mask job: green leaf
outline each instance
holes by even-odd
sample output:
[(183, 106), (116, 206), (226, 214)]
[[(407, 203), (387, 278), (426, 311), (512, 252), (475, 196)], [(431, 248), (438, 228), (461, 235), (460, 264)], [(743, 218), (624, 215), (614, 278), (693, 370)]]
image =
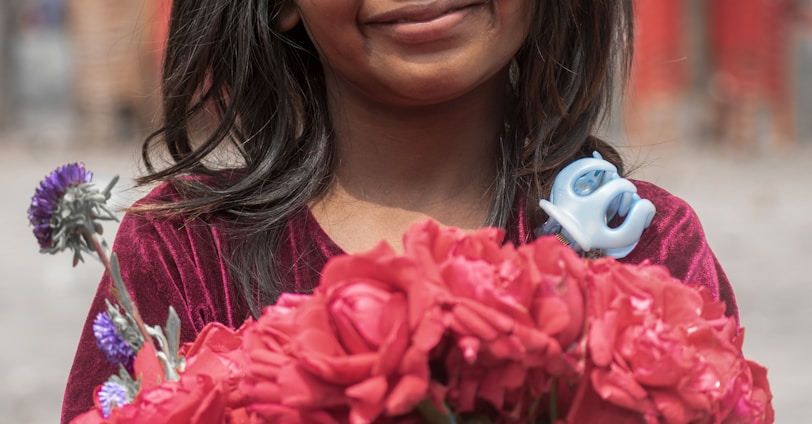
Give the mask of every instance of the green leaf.
[(457, 422), (455, 415), (450, 411), (446, 410), (445, 413), (438, 410), (434, 404), (430, 399), (426, 398), (421, 401), (417, 406), (417, 410), (425, 420), (427, 424), (456, 424)]

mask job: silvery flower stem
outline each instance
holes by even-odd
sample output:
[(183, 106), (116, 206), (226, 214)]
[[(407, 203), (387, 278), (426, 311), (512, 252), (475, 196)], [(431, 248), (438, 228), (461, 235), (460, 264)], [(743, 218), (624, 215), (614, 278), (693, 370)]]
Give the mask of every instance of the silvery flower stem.
[(114, 253), (110, 259), (98, 238), (93, 233), (87, 237), (91, 242), (94, 250), (113, 280), (113, 286), (111, 290), (118, 303), (135, 321), (141, 334), (145, 341), (151, 340), (150, 336), (143, 321), (133, 303), (127, 291), (120, 273), (120, 269)]
[(159, 361), (163, 368), (167, 380), (174, 381), (179, 379), (178, 370), (183, 368), (183, 362), (178, 356), (180, 326), (180, 322), (176, 312), (171, 306), (166, 328), (168, 332), (166, 336), (161, 326), (149, 327), (144, 323), (127, 290), (121, 275), (118, 260), (114, 253), (109, 259), (98, 237), (92, 236), (90, 238), (93, 248), (109, 273), (113, 281), (113, 286), (111, 290), (118, 303), (135, 322), (143, 338), (145, 343), (157, 341), (156, 351)]
[(85, 238), (91, 242), (93, 249), (108, 272), (110, 272), (111, 267), (109, 258), (103, 245), (95, 235), (96, 234), (86, 230), (82, 232), (85, 233)]

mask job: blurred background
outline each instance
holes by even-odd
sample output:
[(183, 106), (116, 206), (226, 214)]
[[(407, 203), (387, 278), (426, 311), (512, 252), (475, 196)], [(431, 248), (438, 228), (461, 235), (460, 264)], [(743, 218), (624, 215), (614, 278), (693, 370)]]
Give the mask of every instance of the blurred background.
[[(812, 415), (812, 333), (812, 273), (803, 270), (812, 255), (812, 192), (808, 185), (812, 178), (812, 0), (635, 0), (637, 33), (635, 61), (629, 91), (606, 127), (606, 136), (618, 146), (635, 169), (634, 177), (651, 180), (690, 202), (699, 214), (710, 242), (733, 283), (740, 304), (742, 324), (746, 327), (745, 354), (769, 368), (778, 423), (807, 423)], [(158, 115), (158, 79), (170, 0), (0, 0), (0, 213), (7, 239), (0, 249), (0, 341), (0, 367), (5, 377), (0, 385), (0, 423), (57, 423), (62, 392), (85, 315), (103, 267), (92, 259), (70, 270), (70, 255), (40, 256), (25, 215), (33, 190), (46, 173), (66, 162), (83, 161), (102, 185), (116, 174), (122, 177), (112, 201), (114, 207), (125, 207), (144, 192), (132, 183), (139, 172), (139, 145), (154, 126)], [(112, 242), (116, 225), (107, 225), (107, 240)]]

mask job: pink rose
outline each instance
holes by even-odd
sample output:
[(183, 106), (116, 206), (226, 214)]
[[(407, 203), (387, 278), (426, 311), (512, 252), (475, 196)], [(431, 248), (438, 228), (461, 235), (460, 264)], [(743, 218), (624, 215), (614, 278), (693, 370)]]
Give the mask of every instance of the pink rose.
[(436, 221), (429, 220), (412, 225), (404, 235), (403, 240), (405, 255), (420, 264), (420, 272), (427, 273), (435, 265), (440, 264), (452, 257), (475, 259), (493, 263), (503, 259), (505, 254), (502, 250), (502, 244), (505, 234), (504, 230), (492, 227), (484, 228), (468, 234), (457, 228), (451, 227), (441, 227)]
[(148, 390), (161, 384), (165, 379), (166, 373), (161, 363), (157, 357), (155, 348), (151, 341), (146, 341), (136, 356), (133, 363), (134, 374), (135, 378), (141, 380), (141, 390)]
[(138, 423), (175, 424), (187, 423), (198, 424), (247, 423), (240, 411), (234, 411), (227, 407), (228, 392), (223, 381), (218, 381), (204, 374), (183, 375), (179, 381), (167, 381), (150, 389), (140, 391), (131, 404), (112, 409), (109, 418), (105, 419), (98, 408), (79, 416), (72, 422), (84, 424), (97, 423), (122, 424)]
[(581, 338), (585, 331), (585, 299), (587, 263), (568, 247), (563, 245), (554, 237), (546, 237), (519, 248), (519, 255), (528, 262), (517, 264), (517, 269), (523, 269), (529, 279), (539, 279), (541, 294), (534, 296), (530, 309), (535, 325), (546, 333), (554, 336), (564, 350), (568, 350)]
[[(664, 267), (649, 265), (625, 265), (608, 258), (595, 261), (590, 265), (591, 284), (589, 288), (588, 381), (580, 390), (593, 390), (602, 400), (639, 414), (651, 422), (671, 422), (676, 423), (709, 420), (720, 422), (730, 413), (735, 399), (750, 397), (754, 393), (739, 382), (749, 369), (741, 354), (741, 340), (735, 321), (724, 316), (724, 306), (712, 299), (703, 287), (685, 285), (670, 276)], [(595, 408), (594, 405), (575, 404), (571, 416), (584, 413), (579, 408)]]
[(193, 343), (186, 344), (181, 350), (181, 355), (186, 357), (187, 364), (178, 381), (165, 381), (163, 369), (157, 359), (152, 343), (146, 343), (139, 352), (134, 365), (135, 373), (142, 381), (140, 390), (131, 404), (113, 408), (107, 420), (102, 416), (100, 406), (77, 418), (74, 423), (132, 423), (139, 422), (162, 423), (248, 423), (248, 417), (241, 408), (239, 398), (235, 396), (238, 382), (241, 378), (246, 354), (241, 350), (242, 333), (249, 323), (236, 332), (218, 323), (211, 323), (204, 328)]
[(365, 422), (409, 413), (427, 395), (429, 382), (428, 353), (439, 341), (444, 329), (437, 313), (430, 310), (436, 303), (428, 297), (410, 296), (422, 281), (413, 261), (397, 255), (387, 246), (381, 245), (368, 253), (336, 258), (325, 267), (320, 285), (312, 296), (303, 297), (292, 307), (275, 305), (267, 308), (255, 327), (246, 334), (246, 347), (251, 353), (248, 377), (242, 387), (251, 403), (249, 409), (267, 418), (291, 417), (319, 413), (337, 416), (345, 409), (351, 422)]
[(320, 329), (325, 329), (328, 325), (322, 298), (309, 295), (283, 294), (275, 305), (267, 307), (260, 318), (245, 331), (242, 347), (249, 355), (245, 371), (245, 376), (239, 383), (239, 390), (249, 412), (267, 422), (303, 423), (312, 422), (326, 423), (339, 422), (337, 417), (348, 413), (342, 387), (312, 376), (298, 362), (294, 340), (301, 331), (311, 336)]
[(396, 416), (411, 412), (427, 394), (430, 376), (428, 354), (439, 343), (444, 331), (435, 300), (424, 295), (432, 289), (419, 283), (426, 281), (418, 272), (414, 261), (396, 254), (386, 245), (381, 245), (369, 252), (335, 259), (326, 266), (317, 293), (323, 294), (332, 325), (335, 329), (336, 339), (350, 358), (370, 358), (374, 360), (368, 374), (345, 391), (352, 404), (351, 421), (355, 416), (361, 421), (370, 421), (379, 416)]
[(242, 349), (244, 333), (255, 323), (251, 320), (244, 323), (237, 331), (233, 330), (218, 322), (213, 322), (205, 326), (198, 335), (193, 343), (188, 343), (183, 346), (180, 353), (186, 358), (186, 365), (183, 375), (198, 374), (205, 374), (217, 381), (222, 381), (228, 394), (228, 409), (237, 409), (244, 406), (238, 387), (245, 374), (245, 368), (248, 362), (248, 352)]
[(432, 385), (432, 396), (436, 402), (448, 401), (456, 412), (471, 412), (483, 408), (481, 401), (486, 402), (506, 416), (527, 414), (533, 401), (549, 391), (553, 376), (564, 373), (570, 368), (564, 359), (558, 337), (569, 345), (583, 332), (584, 301), (581, 293), (585, 266), (580, 258), (557, 241), (543, 240), (517, 249), (510, 245), (502, 245), (504, 233), (500, 230), (489, 228), (465, 234), (455, 229), (443, 229), (437, 223), (430, 221), (413, 227), (404, 238), (406, 256), (415, 258), (426, 279), (437, 284), (429, 284), (432, 298), (439, 303), (449, 338), (433, 356), (443, 358), (446, 375), (440, 383)]
[(737, 385), (737, 389), (730, 398), (735, 401), (729, 415), (721, 422), (729, 424), (770, 423), (774, 421), (774, 411), (772, 405), (772, 395), (767, 378), (767, 369), (754, 362), (747, 360), (747, 371), (741, 375)]

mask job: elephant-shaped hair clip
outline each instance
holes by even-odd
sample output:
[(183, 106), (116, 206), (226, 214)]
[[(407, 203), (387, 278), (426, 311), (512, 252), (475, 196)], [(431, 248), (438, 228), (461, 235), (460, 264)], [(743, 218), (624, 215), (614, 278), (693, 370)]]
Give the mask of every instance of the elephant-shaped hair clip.
[(655, 213), (655, 206), (648, 200), (640, 197), (634, 184), (628, 180), (619, 176), (615, 166), (602, 158), (598, 152), (594, 152), (593, 157), (580, 159), (565, 167), (555, 179), (549, 201), (544, 199), (540, 200), (539, 205), (549, 217), (548, 221), (536, 231), (537, 235), (554, 235), (580, 253), (590, 255), (599, 252), (598, 256), (605, 255), (621, 258), (629, 254), (637, 245), (644, 229), (650, 225)]

